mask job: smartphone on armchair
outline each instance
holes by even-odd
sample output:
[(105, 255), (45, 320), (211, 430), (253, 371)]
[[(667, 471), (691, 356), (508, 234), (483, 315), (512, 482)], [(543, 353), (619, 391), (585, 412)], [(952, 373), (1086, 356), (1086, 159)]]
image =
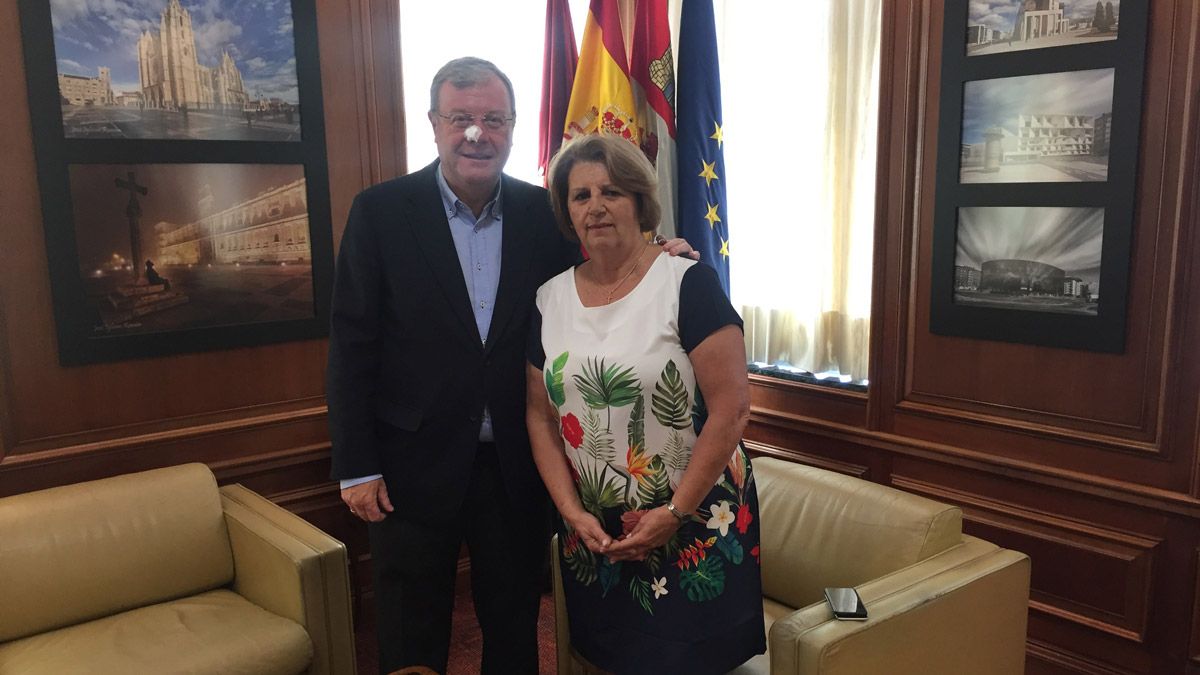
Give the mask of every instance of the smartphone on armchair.
[(866, 609), (856, 589), (848, 587), (824, 588), (824, 595), (832, 611), (834, 618), (840, 620), (853, 620), (864, 621), (868, 618)]

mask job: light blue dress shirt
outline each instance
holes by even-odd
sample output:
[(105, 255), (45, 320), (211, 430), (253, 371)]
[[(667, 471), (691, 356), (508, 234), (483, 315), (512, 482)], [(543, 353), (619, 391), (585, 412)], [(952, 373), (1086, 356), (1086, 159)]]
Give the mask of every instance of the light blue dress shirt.
[[(486, 344), (493, 314), (500, 276), (502, 238), (502, 197), (499, 185), (493, 199), (486, 204), (477, 218), (469, 207), (456, 196), (439, 169), (436, 177), (448, 223), (454, 243), (481, 341)], [(480, 442), (489, 442), (494, 440), (490, 411), (485, 406), (479, 437)], [(382, 477), (377, 475), (341, 480), (342, 489)]]

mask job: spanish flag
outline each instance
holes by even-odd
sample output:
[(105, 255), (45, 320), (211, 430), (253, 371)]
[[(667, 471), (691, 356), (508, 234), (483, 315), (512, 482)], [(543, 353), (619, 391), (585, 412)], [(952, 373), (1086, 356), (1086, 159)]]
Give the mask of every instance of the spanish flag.
[(585, 25), (579, 59), (567, 112), (564, 139), (595, 132), (618, 134), (636, 143), (641, 140), (635, 122), (636, 107), (630, 80), (617, 0), (591, 0)]

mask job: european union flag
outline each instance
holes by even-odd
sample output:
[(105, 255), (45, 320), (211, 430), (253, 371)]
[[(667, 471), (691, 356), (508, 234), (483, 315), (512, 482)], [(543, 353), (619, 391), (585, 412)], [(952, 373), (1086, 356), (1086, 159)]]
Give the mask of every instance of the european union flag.
[(716, 269), (724, 289), (729, 294), (729, 236), (727, 216), (719, 67), (712, 0), (688, 0), (683, 3), (680, 23), (676, 110), (678, 195), (679, 209), (678, 218), (680, 235), (702, 252), (702, 259)]

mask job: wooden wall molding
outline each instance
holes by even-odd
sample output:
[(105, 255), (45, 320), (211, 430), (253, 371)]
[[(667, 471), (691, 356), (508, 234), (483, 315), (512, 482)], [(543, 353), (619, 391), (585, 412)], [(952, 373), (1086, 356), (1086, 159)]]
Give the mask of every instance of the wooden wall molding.
[(1158, 435), (1155, 428), (1107, 422), (1101, 419), (1056, 414), (1011, 406), (988, 404), (957, 397), (913, 394), (904, 400), (897, 402), (894, 407), (898, 411), (920, 416), (950, 420), (1020, 432), (1055, 440), (1082, 441), (1093, 447), (1157, 454), (1161, 449)]
[(220, 411), (213, 413), (174, 418), (151, 420), (119, 427), (95, 429), (43, 438), (27, 439), (12, 447), (6, 465), (18, 466), (23, 464), (66, 460), (77, 455), (95, 452), (101, 453), (135, 449), (210, 435), (219, 435), (249, 431), (316, 418), (322, 418), (327, 414), (323, 396)]
[(945, 465), (985, 472), (1069, 492), (1098, 497), (1184, 516), (1200, 518), (1200, 500), (1186, 493), (1158, 489), (1134, 482), (1109, 479), (1103, 477), (978, 451), (965, 447), (937, 443), (910, 436), (885, 432), (865, 430), (783, 411), (753, 409), (746, 438), (757, 438), (765, 429), (799, 433), (819, 439), (829, 439), (856, 444), (873, 450), (938, 462)]
[[(1146, 641), (1150, 602), (1154, 585), (1155, 556), (1163, 542), (1161, 538), (1125, 532), (1095, 523), (1064, 518), (1044, 510), (992, 499), (918, 479), (894, 474), (891, 483), (898, 488), (941, 502), (955, 504), (963, 508), (965, 529), (999, 545), (1029, 553), (1034, 567), (1030, 608), (1140, 644)], [(1060, 583), (1047, 587), (1043, 565), (1051, 561), (1085, 578), (1086, 583), (1076, 590), (1092, 594), (1090, 598), (1072, 595), (1069, 587)]]
[[(293, 415), (274, 416), (245, 423), (241, 420), (222, 425), (184, 429), (177, 433), (157, 434), (142, 438), (124, 438), (101, 444), (62, 448), (11, 457), (0, 466), (0, 497), (77, 482), (188, 462), (203, 462), (210, 466), (227, 468), (291, 453), (307, 454), (315, 444), (328, 454), (326, 416), (308, 411)], [(319, 480), (329, 480), (327, 467)]]
[(1200, 549), (1195, 549), (1193, 556), (1193, 603), (1191, 617), (1191, 630), (1188, 653), (1189, 659), (1194, 666), (1200, 666)]
[(767, 456), (803, 464), (866, 480), (871, 480), (870, 468), (866, 466), (801, 452), (795, 450), (753, 441), (745, 441), (746, 448), (751, 456)]
[[(1179, 417), (1164, 414), (1180, 384), (1169, 350), (1180, 327), (1169, 319), (1167, 308), (1189, 296), (1181, 283), (1186, 221), (1178, 218), (1191, 201), (1194, 154), (1189, 151), (1198, 124), (1189, 110), (1195, 106), (1196, 6), (1179, 1), (1154, 3), (1151, 18), (1136, 220), (1127, 351), (1121, 355), (1108, 355), (933, 335), (928, 331), (929, 265), (933, 194), (921, 186), (932, 185), (934, 167), (924, 159), (935, 156), (942, 14), (940, 5), (907, 6), (918, 14), (900, 23), (928, 57), (904, 80), (923, 104), (916, 114), (917, 129), (905, 118), (905, 132), (922, 141), (906, 155), (882, 155), (881, 186), (888, 186), (902, 170), (919, 171), (913, 210), (896, 213), (902, 220), (881, 224), (890, 235), (888, 255), (901, 260), (876, 287), (900, 294), (907, 316), (889, 315), (879, 324), (886, 348), (880, 355), (881, 380), (872, 372), (872, 383), (893, 384), (877, 399), (879, 426), (895, 433), (1001, 453), (1085, 473), (1106, 473), (1111, 477), (1138, 476), (1138, 481), (1173, 491), (1197, 494), (1170, 463), (1194, 463), (1196, 450), (1170, 442)], [(956, 438), (946, 440), (944, 420), (976, 429), (956, 429)], [(986, 430), (993, 427), (1027, 434), (993, 438)], [(1131, 455), (1162, 455), (1163, 461), (1148, 465)], [(1054, 445), (1075, 438), (1083, 441), (1064, 452)], [(896, 118), (898, 105), (893, 101), (890, 117)], [(893, 122), (892, 134), (902, 129)]]
[(1105, 663), (1039, 640), (1029, 639), (1027, 643), (1027, 654), (1026, 675), (1039, 675), (1043, 673), (1077, 673), (1085, 675), (1136, 675), (1139, 671), (1116, 667)]

